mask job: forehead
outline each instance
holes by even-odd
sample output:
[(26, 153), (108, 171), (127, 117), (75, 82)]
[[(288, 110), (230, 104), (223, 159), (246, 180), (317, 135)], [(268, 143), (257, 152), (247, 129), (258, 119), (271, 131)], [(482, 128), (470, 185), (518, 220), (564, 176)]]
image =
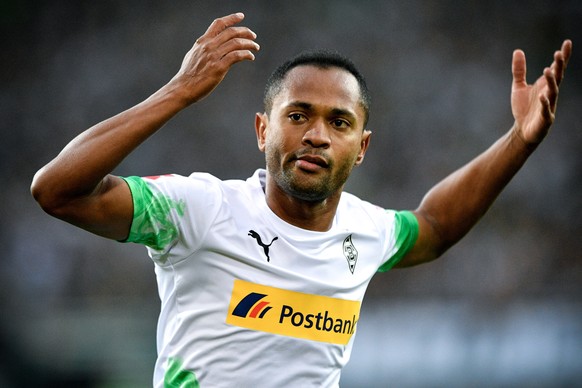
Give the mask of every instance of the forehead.
[(363, 114), (363, 110), (360, 103), (360, 90), (359, 85), (355, 77), (348, 71), (341, 68), (335, 67), (322, 68), (311, 65), (302, 65), (294, 68), (288, 72), (283, 82), (281, 90), (274, 100), (274, 106), (280, 105), (285, 105), (291, 101), (298, 101), (305, 102), (315, 105), (326, 106), (335, 108), (348, 109)]

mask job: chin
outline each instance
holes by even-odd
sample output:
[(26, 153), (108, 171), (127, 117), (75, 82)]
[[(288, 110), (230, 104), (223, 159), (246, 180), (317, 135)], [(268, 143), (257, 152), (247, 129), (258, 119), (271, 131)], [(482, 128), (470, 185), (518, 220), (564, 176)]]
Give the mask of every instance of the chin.
[(286, 192), (296, 198), (304, 201), (313, 202), (321, 202), (325, 200), (329, 197), (336, 191), (327, 185), (327, 182), (322, 181), (322, 179), (313, 177), (313, 179), (302, 179), (300, 178), (294, 181), (290, 182), (286, 189)]

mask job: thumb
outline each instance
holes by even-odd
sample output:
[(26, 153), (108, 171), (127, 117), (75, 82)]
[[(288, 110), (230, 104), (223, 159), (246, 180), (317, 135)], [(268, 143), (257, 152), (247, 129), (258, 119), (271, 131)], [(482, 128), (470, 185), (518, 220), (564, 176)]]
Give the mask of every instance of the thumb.
[(526, 64), (525, 53), (521, 50), (518, 49), (513, 51), (512, 66), (513, 83), (517, 86), (521, 86), (526, 84)]

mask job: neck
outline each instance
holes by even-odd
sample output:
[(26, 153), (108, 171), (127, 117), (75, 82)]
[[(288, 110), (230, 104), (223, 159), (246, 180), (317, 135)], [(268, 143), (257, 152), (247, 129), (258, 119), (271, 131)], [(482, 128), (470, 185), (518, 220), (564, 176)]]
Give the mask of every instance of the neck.
[(332, 226), (341, 194), (341, 189), (329, 197), (321, 201), (308, 201), (297, 198), (285, 192), (275, 184), (275, 182), (267, 176), (265, 191), (267, 205), (278, 217), (290, 224), (303, 229), (322, 232), (328, 231)]

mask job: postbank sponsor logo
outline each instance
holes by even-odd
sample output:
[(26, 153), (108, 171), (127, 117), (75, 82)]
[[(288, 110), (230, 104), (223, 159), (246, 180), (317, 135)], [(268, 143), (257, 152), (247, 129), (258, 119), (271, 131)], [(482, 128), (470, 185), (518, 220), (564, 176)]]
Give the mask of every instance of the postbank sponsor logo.
[(226, 321), (227, 324), (286, 336), (344, 345), (348, 343), (355, 330), (359, 317), (361, 303), (357, 301), (347, 300), (286, 290), (239, 280), (235, 280)]

